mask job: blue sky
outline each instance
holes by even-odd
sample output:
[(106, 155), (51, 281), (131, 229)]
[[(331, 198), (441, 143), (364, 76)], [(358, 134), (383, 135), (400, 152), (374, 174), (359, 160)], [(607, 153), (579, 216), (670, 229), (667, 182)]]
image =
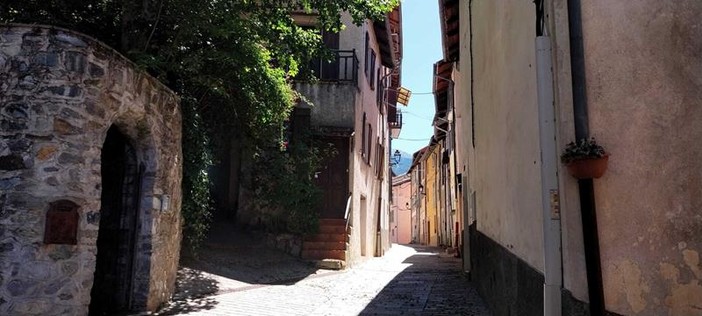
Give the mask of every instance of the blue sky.
[(398, 105), (403, 112), (403, 125), (399, 139), (393, 140), (392, 145), (392, 151), (398, 149), (411, 154), (427, 145), (432, 133), (431, 120), (434, 114), (434, 99), (432, 92), (432, 84), (433, 64), (442, 58), (438, 5), (438, 0), (402, 0), (403, 55), (402, 66), (402, 86), (412, 91), (412, 93), (408, 107)]

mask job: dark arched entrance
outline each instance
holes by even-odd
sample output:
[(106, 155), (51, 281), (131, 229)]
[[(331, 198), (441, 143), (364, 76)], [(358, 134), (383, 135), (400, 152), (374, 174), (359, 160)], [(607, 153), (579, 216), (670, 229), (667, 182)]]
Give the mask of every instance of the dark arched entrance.
[(133, 304), (132, 300), (134, 262), (138, 223), (138, 207), (141, 173), (134, 148), (129, 142), (128, 138), (119, 131), (115, 126), (110, 126), (101, 152), (101, 167), (102, 187), (99, 231), (97, 241), (97, 254), (94, 281), (91, 293), (90, 314), (95, 315), (114, 314), (128, 312)]

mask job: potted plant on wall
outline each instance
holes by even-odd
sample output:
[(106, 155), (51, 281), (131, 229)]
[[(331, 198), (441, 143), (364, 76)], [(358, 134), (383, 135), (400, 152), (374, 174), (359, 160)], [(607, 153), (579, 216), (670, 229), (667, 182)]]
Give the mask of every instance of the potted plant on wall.
[(581, 179), (586, 179), (599, 178), (603, 175), (607, 168), (607, 164), (609, 155), (605, 152), (604, 148), (597, 143), (594, 138), (588, 139), (582, 139), (577, 142), (569, 142), (560, 158), (562, 163), (566, 164), (570, 174), (576, 178)]

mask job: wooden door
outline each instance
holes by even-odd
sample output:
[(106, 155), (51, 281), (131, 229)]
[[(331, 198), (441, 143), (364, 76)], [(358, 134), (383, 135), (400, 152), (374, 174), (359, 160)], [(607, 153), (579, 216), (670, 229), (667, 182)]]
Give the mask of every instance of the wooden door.
[(346, 204), (349, 192), (348, 176), (349, 168), (349, 147), (348, 138), (344, 137), (329, 137), (323, 139), (323, 142), (332, 144), (336, 150), (337, 154), (327, 159), (315, 176), (315, 181), (317, 185), (322, 191), (322, 198), (318, 206), (318, 211), (321, 218), (331, 218), (344, 219)]
[(334, 81), (339, 80), (339, 71), (340, 63), (339, 56), (337, 52), (339, 48), (339, 33), (323, 32), (322, 37), (325, 47), (331, 50), (334, 55), (333, 59), (330, 61), (322, 61), (321, 75), (320, 79)]

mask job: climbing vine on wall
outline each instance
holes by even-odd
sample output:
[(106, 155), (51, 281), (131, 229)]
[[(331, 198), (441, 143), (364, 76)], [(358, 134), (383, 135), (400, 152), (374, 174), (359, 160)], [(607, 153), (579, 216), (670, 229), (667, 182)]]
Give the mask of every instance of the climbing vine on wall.
[(212, 158), (210, 144), (202, 118), (195, 109), (195, 99), (185, 98), (180, 101), (182, 105), (183, 125), (188, 127), (183, 134), (183, 181), (182, 185), (184, 197), (182, 205), (182, 212), (184, 223), (184, 237), (191, 248), (196, 249), (204, 238), (209, 226), (211, 218), (211, 208), (210, 183), (208, 170), (212, 163)]
[(319, 215), (317, 211), (322, 192), (314, 183), (315, 171), (319, 170), (323, 162), (328, 159), (333, 159), (337, 152), (331, 145), (313, 141), (311, 137), (307, 136), (291, 144), (284, 144), (282, 148), (263, 148), (255, 155), (256, 165), (255, 176), (256, 187), (254, 191), (255, 208), (263, 210), (264, 217), (262, 221), (266, 229), (275, 233), (285, 232), (301, 235), (310, 235), (318, 233), (318, 221)]

